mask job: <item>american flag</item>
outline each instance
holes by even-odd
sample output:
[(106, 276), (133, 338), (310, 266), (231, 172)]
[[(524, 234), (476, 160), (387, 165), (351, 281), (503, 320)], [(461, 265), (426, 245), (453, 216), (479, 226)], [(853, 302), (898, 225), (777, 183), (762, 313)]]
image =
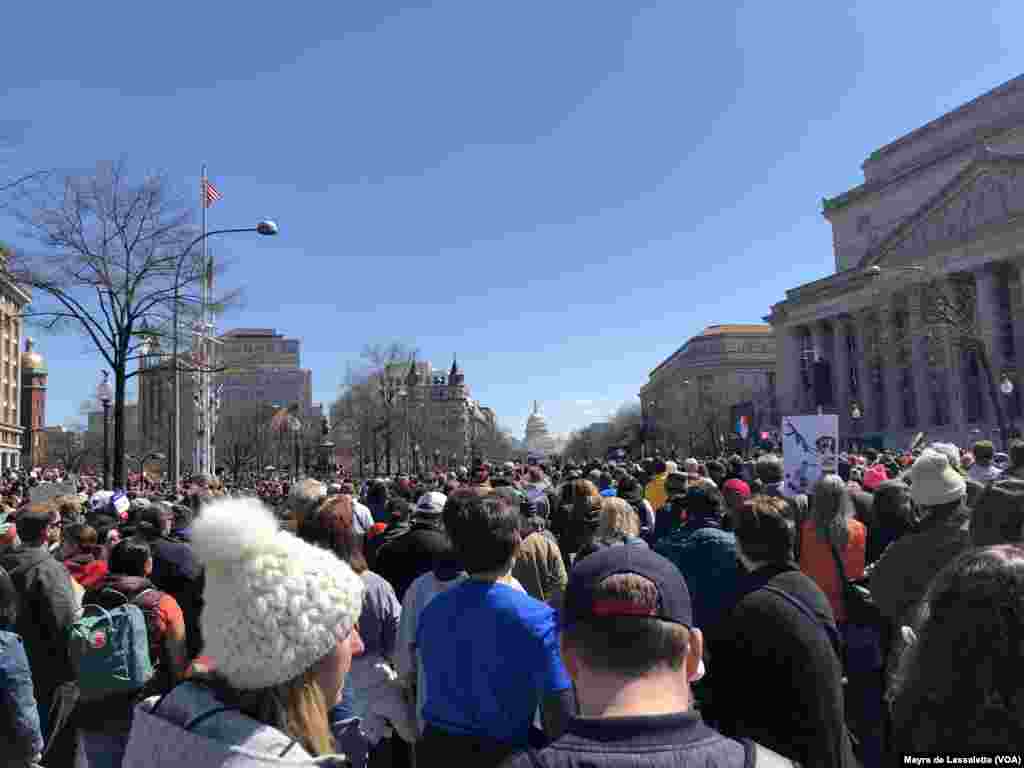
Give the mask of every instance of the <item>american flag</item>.
[(204, 197), (204, 205), (208, 208), (215, 202), (221, 199), (222, 195), (216, 188), (213, 183), (208, 180), (204, 180), (204, 188), (205, 192)]

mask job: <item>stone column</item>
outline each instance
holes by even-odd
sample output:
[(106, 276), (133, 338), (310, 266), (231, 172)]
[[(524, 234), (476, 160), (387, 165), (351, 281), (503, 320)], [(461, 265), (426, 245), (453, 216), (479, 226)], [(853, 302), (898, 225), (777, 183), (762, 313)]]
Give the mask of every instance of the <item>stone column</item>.
[[(888, 311), (882, 313), (881, 320), (884, 324), (881, 331), (881, 339), (883, 346), (883, 372), (886, 403), (887, 431), (894, 436), (904, 429), (903, 384), (903, 369), (901, 345), (908, 343), (906, 337), (900, 339), (897, 334), (895, 315), (897, 308), (894, 297), (888, 300)], [(908, 329), (904, 327), (904, 334), (908, 333)]]
[(828, 354), (824, 324), (820, 321), (814, 321), (807, 327), (810, 334), (812, 354), (807, 362), (808, 379), (810, 386), (807, 395), (808, 408), (809, 412), (816, 413), (819, 405), (814, 387), (814, 371), (813, 364), (819, 359), (828, 360)]
[[(978, 325), (978, 332), (985, 344), (992, 373), (998, 383), (1006, 367), (1006, 362), (1001, 343), (1001, 311), (998, 300), (999, 281), (1003, 279), (1003, 274), (998, 268), (998, 264), (990, 264), (973, 272), (976, 286), (976, 317)], [(987, 417), (984, 421), (993, 426), (998, 426), (996, 416), (988, 391), (989, 383), (984, 371), (981, 371), (980, 384), (983, 389), (984, 412)]]
[(863, 309), (851, 318), (851, 330), (856, 339), (856, 359), (854, 363), (856, 367), (859, 392), (857, 397), (861, 408), (862, 416), (860, 423), (860, 429), (861, 433), (874, 431), (876, 420), (876, 410), (873, 393), (868, 353), (868, 325), (869, 311)]
[(847, 328), (845, 316), (838, 316), (832, 319), (833, 339), (832, 375), (836, 411), (839, 417), (840, 431), (840, 437), (848, 435), (850, 422), (850, 406), (852, 398), (850, 390), (850, 358), (847, 340)]
[(928, 345), (927, 330), (923, 314), (924, 286), (916, 286), (911, 289), (908, 299), (909, 309), (908, 327), (911, 347), (911, 365), (915, 402), (915, 408), (917, 416), (916, 427), (917, 431), (926, 431), (932, 423), (933, 411), (929, 378), (930, 362), (928, 358)]

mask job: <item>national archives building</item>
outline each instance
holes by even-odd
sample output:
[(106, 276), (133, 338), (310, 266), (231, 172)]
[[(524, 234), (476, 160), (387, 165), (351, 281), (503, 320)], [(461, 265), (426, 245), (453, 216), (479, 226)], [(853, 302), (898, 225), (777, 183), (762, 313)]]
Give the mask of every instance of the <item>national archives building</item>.
[[(925, 432), (929, 440), (948, 440), (963, 445), (983, 437), (998, 442), (998, 421), (985, 374), (977, 354), (948, 338), (936, 338), (932, 313), (927, 310), (938, 288), (966, 284), (974, 296), (974, 336), (984, 339), (994, 377), (1003, 385), (997, 392), (1010, 425), (1021, 428), (1021, 386), (1024, 382), (1024, 304), (1021, 284), (1024, 261), (1024, 76), (1020, 76), (873, 152), (863, 164), (864, 183), (823, 202), (823, 214), (832, 226), (836, 273), (790, 290), (766, 319), (774, 329), (777, 344), (776, 391), (780, 416), (814, 413), (818, 405), (839, 416), (841, 444), (851, 441), (905, 448), (916, 433)], [(828, 377), (815, 377), (815, 361), (826, 361)]]

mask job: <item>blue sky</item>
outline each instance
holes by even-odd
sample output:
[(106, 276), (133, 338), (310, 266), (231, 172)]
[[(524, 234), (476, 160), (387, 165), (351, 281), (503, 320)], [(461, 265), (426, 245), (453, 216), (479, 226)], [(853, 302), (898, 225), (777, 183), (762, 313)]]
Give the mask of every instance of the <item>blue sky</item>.
[[(475, 397), (496, 409), (500, 421), (520, 436), (533, 399), (540, 399), (552, 430), (561, 433), (599, 419), (635, 396), (650, 370), (706, 324), (759, 321), (788, 288), (827, 275), (833, 268), (830, 229), (820, 214), (820, 199), (861, 182), (860, 164), (872, 150), (1018, 74), (1023, 68), (1010, 43), (1024, 22), (1020, 3), (974, 3), (969, 12), (937, 13), (933, 2), (834, 3), (514, 2), (234, 4), (183, 0), (169, 5), (13, 3), (6, 9), (0, 126), (22, 138), (0, 154), (0, 174), (45, 167), (86, 168), (121, 157), (139, 174), (162, 169), (186, 189), (195, 189), (204, 160), (225, 198), (211, 210), (211, 226), (245, 226), (267, 215), (280, 223), (281, 237), (220, 240), (214, 251), (233, 263), (225, 283), (245, 286), (246, 303), (221, 320), (221, 327), (269, 326), (303, 339), (303, 363), (314, 370), (314, 400), (330, 401), (365, 342), (405, 341), (440, 366), (457, 353)], [(50, 365), (48, 424), (63, 423), (91, 393), (101, 364), (77, 337), (42, 337), (38, 342)], [(0, 219), (0, 239), (18, 242), (14, 225)]]

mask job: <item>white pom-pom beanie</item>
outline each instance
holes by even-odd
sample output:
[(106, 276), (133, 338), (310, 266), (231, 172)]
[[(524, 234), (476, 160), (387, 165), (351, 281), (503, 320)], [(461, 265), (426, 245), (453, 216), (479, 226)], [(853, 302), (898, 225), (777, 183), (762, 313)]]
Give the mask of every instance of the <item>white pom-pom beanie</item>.
[(331, 552), (313, 546), (280, 529), (271, 512), (258, 499), (228, 499), (208, 505), (193, 525), (193, 549), (206, 568), (201, 625), (204, 641), (203, 654), (211, 657), (219, 674), (238, 690), (252, 690), (275, 686), (293, 680), (335, 649), (338, 640), (346, 638), (357, 622), (363, 606), (363, 580)]

